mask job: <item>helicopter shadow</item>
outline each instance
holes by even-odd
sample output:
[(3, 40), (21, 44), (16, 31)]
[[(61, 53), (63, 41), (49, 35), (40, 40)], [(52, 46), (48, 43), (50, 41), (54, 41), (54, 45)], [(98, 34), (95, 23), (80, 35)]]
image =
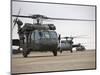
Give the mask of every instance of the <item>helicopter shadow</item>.
[[(49, 55), (42, 55), (36, 56), (32, 55), (34, 56), (29, 56), (25, 59), (32, 58), (44, 58), (53, 57), (55, 56)], [(13, 57), (13, 58), (20, 59), (25, 58), (22, 56), (18, 57), (17, 55), (17, 57)]]
[(41, 55), (39, 56), (29, 56), (26, 58), (38, 58), (49, 57), (54, 57), (51, 55)]

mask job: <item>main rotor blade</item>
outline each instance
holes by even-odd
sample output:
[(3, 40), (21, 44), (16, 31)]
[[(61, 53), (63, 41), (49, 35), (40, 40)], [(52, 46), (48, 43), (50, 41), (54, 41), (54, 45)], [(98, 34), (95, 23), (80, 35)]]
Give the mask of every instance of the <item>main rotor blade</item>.
[(86, 35), (80, 35), (78, 36), (70, 36), (60, 37), (63, 39), (74, 38), (72, 39), (77, 38), (88, 38), (84, 36), (88, 36)]
[(93, 20), (85, 19), (76, 19), (64, 18), (54, 18), (48, 17), (48, 19), (57, 20), (66, 20), (77, 21), (95, 21), (97, 20)]
[(18, 15), (12, 15), (13, 17), (17, 17), (28, 18), (32, 18), (32, 16), (28, 16)]
[[(50, 17), (46, 17), (42, 19), (46, 19), (57, 20), (63, 20), (76, 21), (97, 21), (95, 20), (83, 19), (77, 19), (65, 18), (54, 18)], [(11, 16), (17, 17), (28, 18), (35, 19), (35, 17), (34, 16), (30, 16), (18, 15), (13, 15)]]

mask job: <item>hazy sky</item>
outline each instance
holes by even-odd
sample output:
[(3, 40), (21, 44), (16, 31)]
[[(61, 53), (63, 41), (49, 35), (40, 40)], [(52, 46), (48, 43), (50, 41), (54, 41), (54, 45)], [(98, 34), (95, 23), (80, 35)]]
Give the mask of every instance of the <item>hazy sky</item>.
[[(95, 7), (93, 6), (84, 6), (68, 5), (52, 4), (37, 3), (33, 3), (19, 2), (13, 2), (12, 5), (12, 13), (13, 15), (17, 15), (20, 8), (21, 10), (21, 11), (20, 15), (26, 15), (39, 14), (44, 15), (49, 17), (60, 18), (64, 18), (79, 19), (84, 19), (95, 20)], [(68, 20), (64, 21), (50, 20), (48, 21), (43, 22), (46, 23), (50, 23), (55, 24), (57, 33), (61, 34), (63, 36), (76, 36), (85, 35), (87, 36), (83, 36), (86, 38), (82, 38), (74, 39), (74, 43), (85, 43), (84, 46), (85, 44), (86, 48), (90, 49), (94, 49), (95, 47), (95, 21), (66, 21)], [(18, 38), (17, 30), (17, 26), (15, 26), (13, 30), (12, 38)], [(24, 23), (28, 22), (29, 23), (31, 22), (32, 24), (32, 19), (26, 19), (20, 18)], [(11, 18), (14, 19), (14, 18), (15, 17)]]

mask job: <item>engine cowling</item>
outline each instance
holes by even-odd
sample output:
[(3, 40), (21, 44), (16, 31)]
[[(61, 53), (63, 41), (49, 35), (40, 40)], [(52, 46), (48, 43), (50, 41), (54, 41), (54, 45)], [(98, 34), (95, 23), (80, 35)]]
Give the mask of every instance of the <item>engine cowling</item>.
[(56, 26), (55, 28), (54, 24), (41, 24), (43, 25), (39, 24), (41, 25), (36, 24), (26, 23), (25, 24), (22, 29), (24, 30), (22, 31), (29, 30), (56, 30)]
[(48, 24), (50, 30), (56, 30), (56, 26), (55, 28), (54, 24)]

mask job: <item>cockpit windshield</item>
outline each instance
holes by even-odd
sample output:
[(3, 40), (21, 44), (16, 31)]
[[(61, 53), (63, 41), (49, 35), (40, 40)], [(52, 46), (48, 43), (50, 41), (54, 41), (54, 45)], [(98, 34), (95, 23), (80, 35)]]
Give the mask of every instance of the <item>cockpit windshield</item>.
[(50, 38), (50, 36), (49, 32), (44, 32), (45, 39), (46, 38)]
[(57, 34), (53, 31), (40, 31), (39, 34), (40, 38), (57, 38)]
[(45, 31), (39, 30), (41, 31), (36, 30), (32, 32), (32, 37), (31, 35), (32, 40), (45, 39), (50, 39), (48, 38), (53, 39), (51, 38), (57, 39), (57, 33), (54, 31)]
[(52, 31), (49, 32), (49, 33), (52, 39), (53, 38), (57, 38), (57, 36), (56, 32)]
[(40, 31), (39, 34), (40, 38), (50, 38), (50, 35), (48, 31)]

